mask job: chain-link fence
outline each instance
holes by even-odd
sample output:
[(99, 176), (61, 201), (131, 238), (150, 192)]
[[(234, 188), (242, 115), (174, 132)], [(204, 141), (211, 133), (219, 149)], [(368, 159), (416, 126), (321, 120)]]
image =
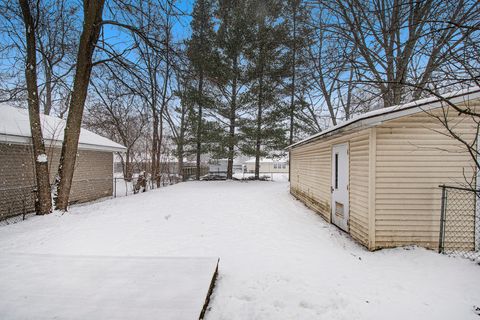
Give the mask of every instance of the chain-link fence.
[(9, 218), (18, 217), (15, 219), (24, 219), (27, 214), (35, 210), (36, 188), (32, 185), (28, 185), (24, 186), (3, 188), (0, 188), (0, 221), (3, 221)]
[(141, 176), (133, 177), (129, 179), (121, 177), (114, 178), (113, 196), (116, 197), (128, 196), (131, 195), (166, 186), (175, 184), (181, 181), (181, 177), (175, 174), (163, 174), (156, 179), (146, 178)]
[(475, 260), (480, 260), (480, 211), (477, 204), (480, 195), (477, 190), (442, 185), (442, 192), (441, 218), (440, 229), (439, 252), (454, 255), (461, 256)]
[[(119, 177), (113, 179), (113, 189), (111, 178), (103, 179), (93, 179), (73, 180), (70, 198), (70, 204), (82, 203), (95, 200), (101, 198), (114, 196), (115, 197), (126, 196), (178, 183), (180, 179), (179, 175), (169, 174), (164, 174), (156, 179), (142, 179), (138, 177), (127, 179)], [(26, 216), (35, 212), (36, 188), (33, 184), (24, 186), (0, 188), (0, 225), (12, 223), (25, 219)]]

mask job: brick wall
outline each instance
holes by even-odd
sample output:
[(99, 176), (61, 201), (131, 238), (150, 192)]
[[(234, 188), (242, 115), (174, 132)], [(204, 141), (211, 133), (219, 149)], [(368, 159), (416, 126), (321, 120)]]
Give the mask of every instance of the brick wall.
[(12, 145), (0, 143), (0, 221), (5, 218), (34, 210), (34, 194), (33, 192), (35, 177), (33, 166), (33, 157), (30, 146), (22, 145)]
[[(28, 145), (19, 145), (0, 143), (0, 220), (26, 212), (30, 212), (34, 211), (34, 195), (32, 191), (35, 184), (35, 177), (32, 147)], [(90, 201), (104, 197), (111, 196), (113, 191), (113, 154), (109, 152), (83, 150), (79, 150), (73, 181), (70, 199), (70, 203), (77, 203)], [(49, 148), (47, 152), (49, 157), (50, 177), (52, 182), (57, 171), (59, 162), (60, 152), (60, 148)]]
[(110, 152), (106, 152), (83, 150), (78, 153), (74, 175), (70, 199), (71, 203), (91, 201), (103, 197), (112, 196), (113, 190), (113, 154)]

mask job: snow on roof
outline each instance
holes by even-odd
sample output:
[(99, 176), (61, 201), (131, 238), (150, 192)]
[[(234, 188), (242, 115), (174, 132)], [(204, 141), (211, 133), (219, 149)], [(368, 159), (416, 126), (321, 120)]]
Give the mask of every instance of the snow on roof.
[[(30, 143), (31, 136), (29, 120), (28, 110), (14, 107), (6, 104), (0, 104), (0, 142), (17, 143)], [(79, 149), (103, 150), (105, 151), (120, 152), (125, 151), (125, 147), (111, 140), (101, 136), (83, 128), (82, 127), (79, 140)], [(61, 145), (63, 138), (66, 121), (62, 119), (55, 117), (41, 114), (41, 120), (44, 138), (47, 145)]]
[[(353, 117), (349, 120), (345, 121), (325, 130), (304, 139), (285, 148), (289, 149), (325, 135), (333, 132), (339, 129), (347, 127), (355, 123), (366, 121), (366, 120), (383, 116), (390, 114), (396, 113), (396, 116), (392, 116), (385, 120), (393, 119), (405, 115), (399, 112), (401, 111), (410, 110), (414, 111), (408, 114), (421, 112), (427, 109), (437, 108), (442, 106), (442, 99), (437, 96), (433, 96), (422, 99), (403, 104), (375, 110)], [(480, 99), (480, 87), (476, 86), (442, 95), (443, 99), (448, 99), (453, 103), (460, 103), (467, 100)], [(368, 125), (372, 126), (378, 124), (378, 122), (373, 122)]]

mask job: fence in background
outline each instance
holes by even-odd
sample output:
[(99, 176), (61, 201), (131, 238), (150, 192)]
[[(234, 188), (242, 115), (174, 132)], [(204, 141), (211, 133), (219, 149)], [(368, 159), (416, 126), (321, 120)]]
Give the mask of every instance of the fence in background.
[[(169, 185), (179, 183), (178, 175), (162, 175), (158, 181), (154, 180), (145, 180), (144, 183), (139, 183), (138, 178), (127, 180), (122, 178), (106, 179), (94, 179), (74, 180), (72, 186), (72, 193), (76, 195), (70, 197), (70, 204), (92, 201), (98, 198), (114, 196), (126, 196)], [(0, 220), (2, 224), (6, 224), (24, 219), (27, 214), (35, 212), (36, 189), (34, 185), (29, 185), (25, 186), (0, 188)]]
[(169, 175), (163, 174), (159, 179), (155, 179), (136, 177), (128, 179), (122, 177), (118, 177), (114, 178), (113, 185), (113, 196), (116, 197), (127, 196), (131, 195), (166, 186), (175, 184), (181, 181), (178, 175), (173, 174)]
[(16, 216), (22, 219), (29, 213), (35, 211), (36, 189), (34, 185), (26, 185), (28, 186), (12, 187), (0, 188), (0, 221)]
[(461, 256), (475, 260), (480, 259), (480, 213), (477, 204), (480, 195), (477, 190), (441, 185), (442, 193), (441, 214), (439, 252), (448, 254)]
[[(195, 179), (197, 171), (197, 170), (196, 166), (187, 165), (189, 166), (184, 165), (184, 166), (182, 169), (182, 175), (184, 179), (184, 180), (188, 180)], [(209, 173), (209, 169), (208, 166), (202, 165), (200, 168), (200, 176), (203, 176)]]
[[(288, 176), (288, 173), (272, 172), (263, 172), (259, 174), (259, 179), (264, 181), (284, 180), (283, 178)], [(207, 175), (202, 176), (201, 180), (207, 181), (214, 180), (226, 180), (227, 175), (227, 171), (223, 171), (219, 170), (213, 170), (209, 171)], [(254, 173), (242, 172), (237, 171), (233, 173), (233, 179), (238, 180), (254, 180)]]

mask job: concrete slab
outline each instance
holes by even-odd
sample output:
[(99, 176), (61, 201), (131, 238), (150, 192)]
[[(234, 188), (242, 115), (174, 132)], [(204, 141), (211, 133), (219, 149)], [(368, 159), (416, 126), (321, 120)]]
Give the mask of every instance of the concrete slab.
[(23, 254), (0, 254), (0, 319), (161, 319), (186, 320), (199, 319), (205, 309), (218, 266), (218, 258), (127, 257), (69, 256)]

